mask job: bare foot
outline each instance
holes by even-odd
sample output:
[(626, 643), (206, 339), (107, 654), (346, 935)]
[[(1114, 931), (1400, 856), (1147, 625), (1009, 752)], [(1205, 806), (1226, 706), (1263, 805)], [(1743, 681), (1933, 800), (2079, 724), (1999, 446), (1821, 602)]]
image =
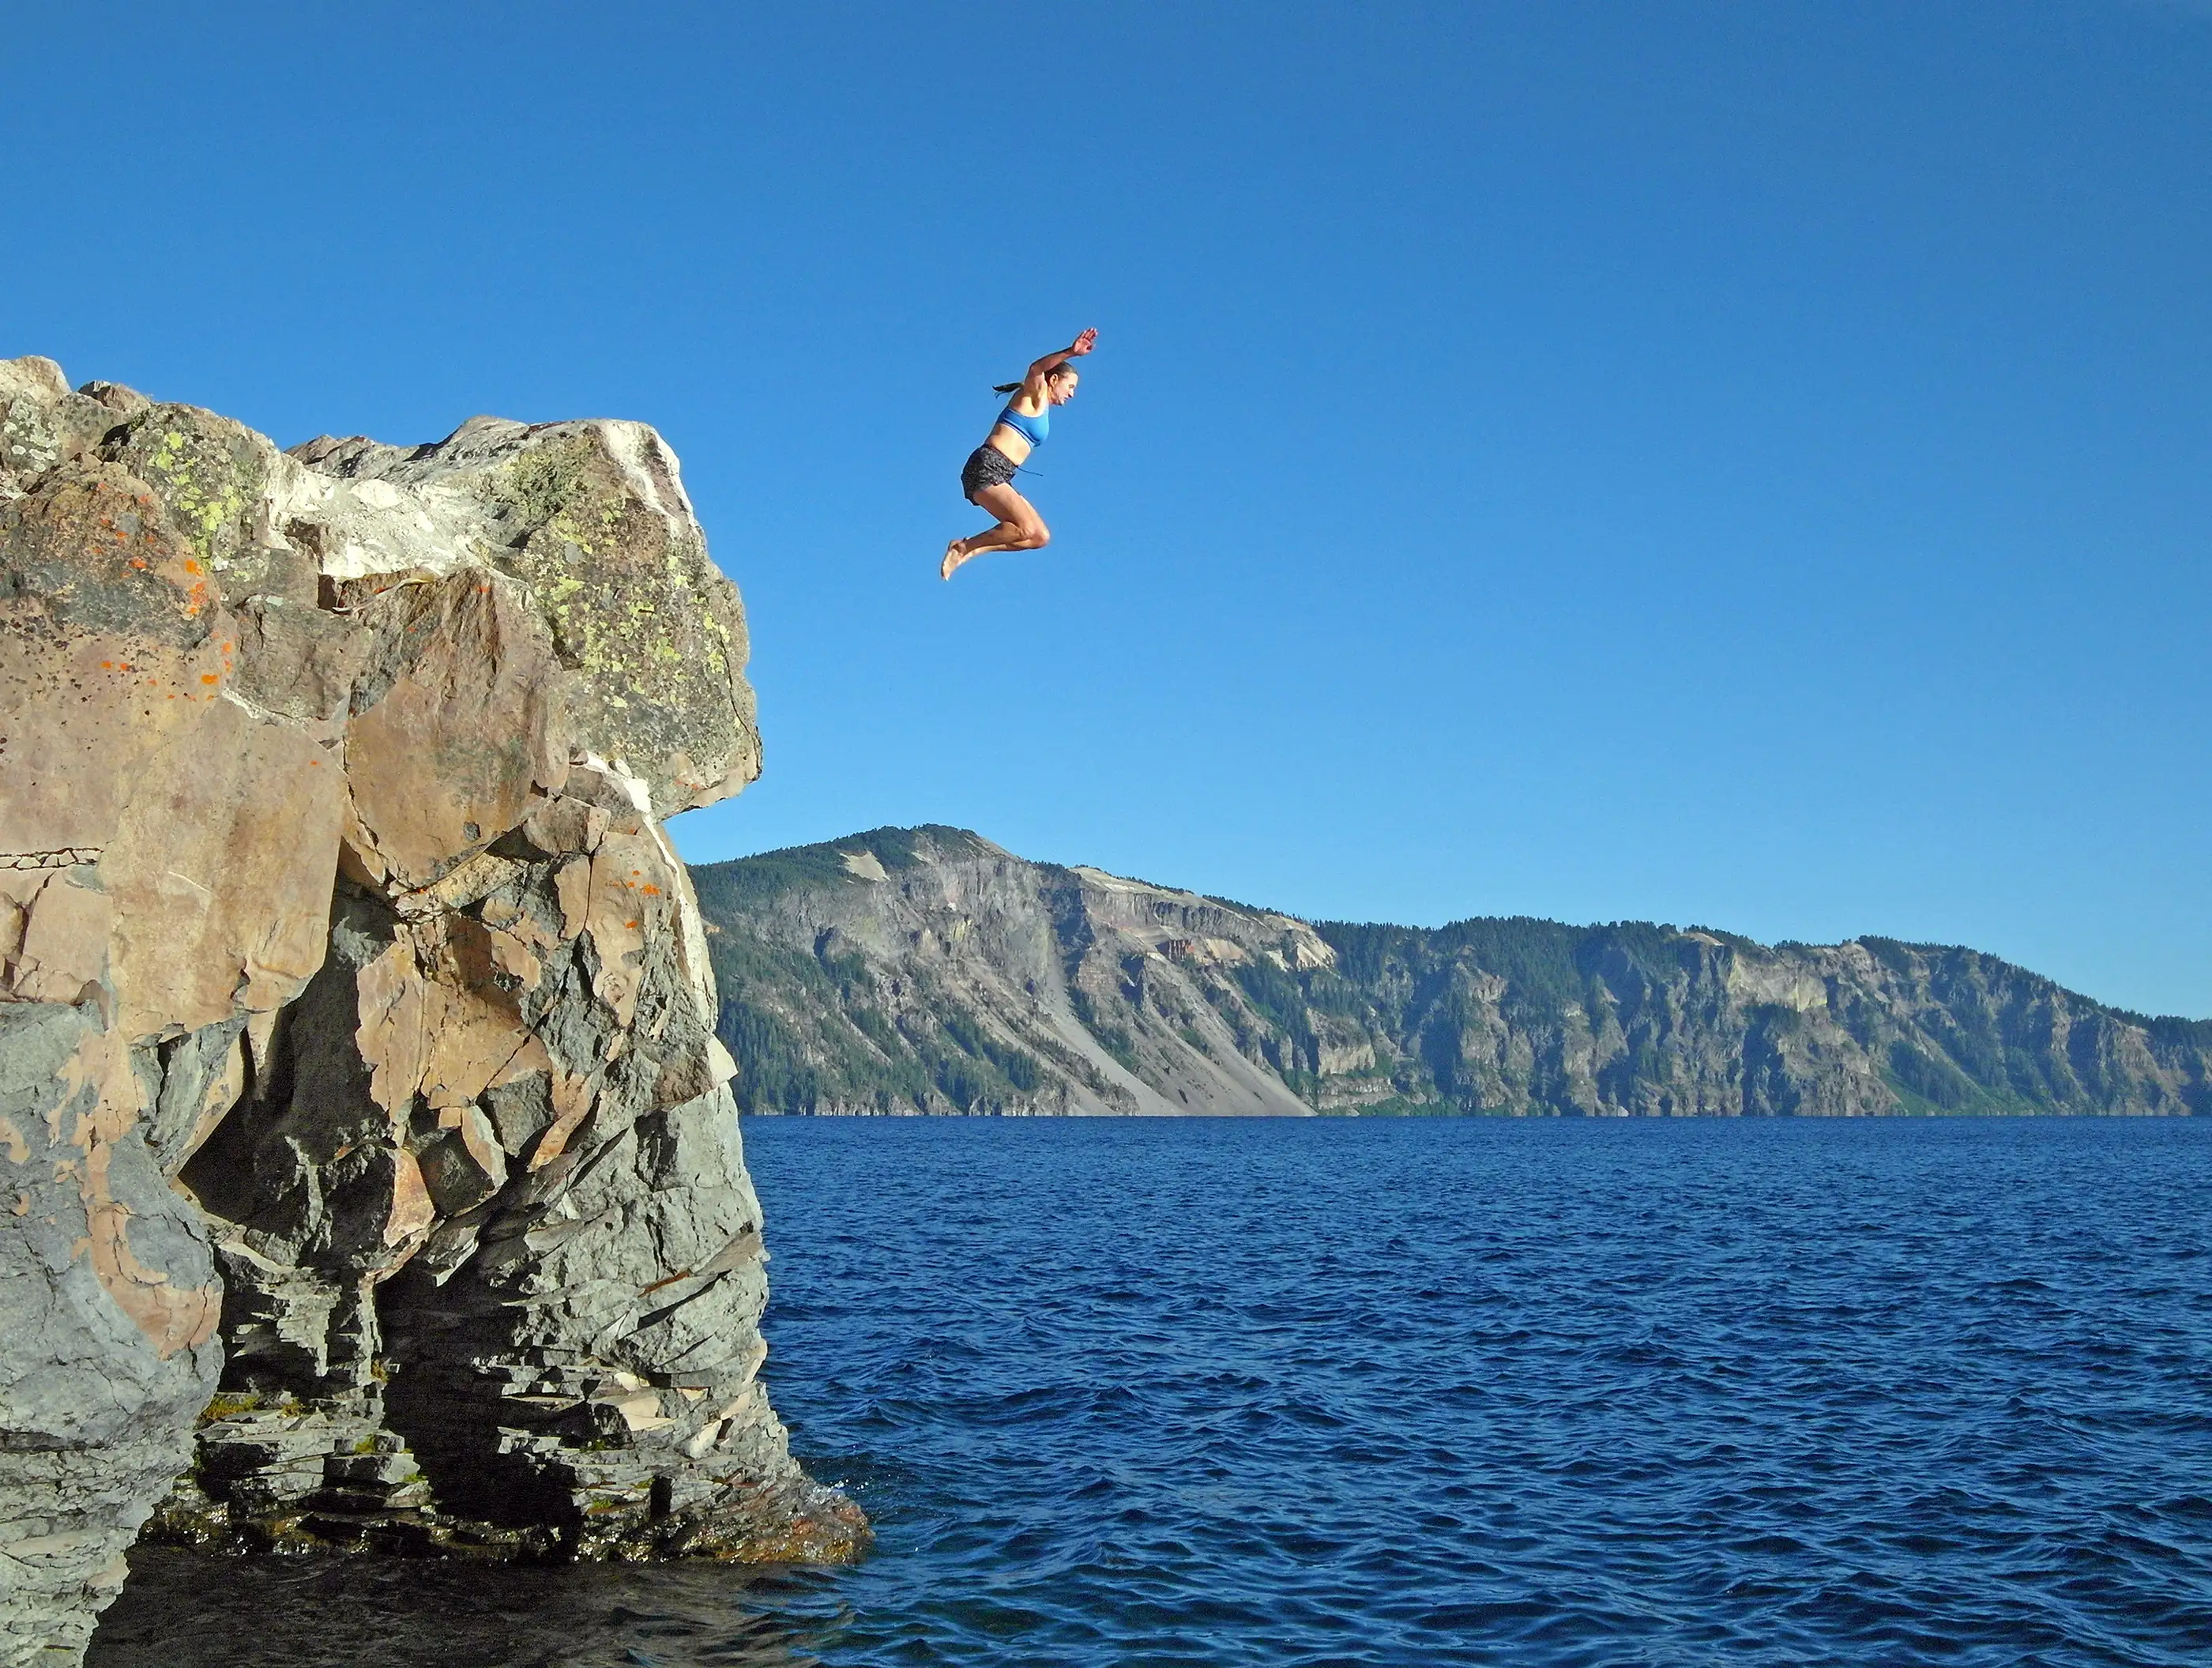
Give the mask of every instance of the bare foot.
[(962, 548), (965, 541), (958, 538), (948, 542), (940, 567), (940, 579), (949, 581), (954, 571), (970, 558), (970, 554)]

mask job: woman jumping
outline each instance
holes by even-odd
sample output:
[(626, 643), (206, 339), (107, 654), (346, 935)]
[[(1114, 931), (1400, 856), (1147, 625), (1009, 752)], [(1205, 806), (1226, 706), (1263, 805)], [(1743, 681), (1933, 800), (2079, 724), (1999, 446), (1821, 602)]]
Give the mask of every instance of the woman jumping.
[(939, 569), (945, 581), (965, 562), (989, 551), (1035, 550), (1048, 545), (1051, 534), (1034, 508), (1010, 484), (1018, 469), (1048, 435), (1051, 406), (1063, 405), (1073, 397), (1079, 378), (1071, 362), (1092, 351), (1097, 335), (1095, 329), (1085, 329), (1067, 349), (1047, 355), (1031, 364), (1021, 383), (998, 386), (994, 392), (1012, 395), (984, 443), (969, 457), (961, 475), (963, 495), (972, 502), (999, 518), (995, 526), (978, 534), (949, 542)]

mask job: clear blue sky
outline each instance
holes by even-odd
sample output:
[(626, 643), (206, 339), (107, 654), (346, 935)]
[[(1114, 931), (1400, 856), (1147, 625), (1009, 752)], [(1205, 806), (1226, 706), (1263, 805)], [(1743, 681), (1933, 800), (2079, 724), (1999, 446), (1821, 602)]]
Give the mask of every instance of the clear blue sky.
[[(2155, 0), (1460, 4), (144, 7), (20, 8), (0, 41), (0, 170), (9, 186), (0, 347), (238, 415), (289, 444), (320, 431), (434, 439), (470, 415), (638, 417), (664, 430), (753, 622), (768, 775), (740, 799), (677, 824), (695, 861), (924, 819), (968, 825), (1023, 854), (1116, 869), (1317, 916), (1435, 922), (1477, 913), (1652, 918), (1820, 941), (1865, 932), (1977, 945), (2133, 1008), (2212, 1015), (2212, 7)], [(1103, 344), (1033, 482), (1054, 545), (935, 579), (944, 540), (979, 524), (955, 484), (1000, 381), (1087, 324)]]

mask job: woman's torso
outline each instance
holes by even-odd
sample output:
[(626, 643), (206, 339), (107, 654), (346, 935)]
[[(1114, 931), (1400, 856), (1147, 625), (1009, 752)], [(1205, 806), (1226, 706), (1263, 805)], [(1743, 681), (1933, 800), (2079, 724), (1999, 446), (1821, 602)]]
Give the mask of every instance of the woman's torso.
[[(1024, 461), (1036, 445), (1044, 444), (1049, 432), (1050, 405), (1041, 401), (1037, 411), (1024, 410), (1029, 402), (1019, 394), (1004, 408), (985, 442), (1018, 465)], [(1007, 420), (1011, 416), (1023, 418), (1021, 426)]]

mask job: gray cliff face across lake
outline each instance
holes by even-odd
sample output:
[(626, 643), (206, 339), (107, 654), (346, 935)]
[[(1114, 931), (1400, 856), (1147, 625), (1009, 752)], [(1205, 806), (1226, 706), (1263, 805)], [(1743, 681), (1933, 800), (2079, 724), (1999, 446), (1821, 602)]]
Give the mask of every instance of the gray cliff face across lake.
[(2212, 1022), (2146, 1019), (2106, 1007), (1974, 950), (1868, 938), (1834, 946), (1764, 946), (1723, 931), (1627, 922), (1584, 928), (1523, 918), (1471, 920), (1437, 929), (1315, 922), (1079, 867), (1028, 862), (965, 831), (890, 829), (693, 870), (722, 994), (720, 1030), (741, 1065), (737, 1093), (747, 1111), (1232, 1114), (1446, 1112), (1589, 1115), (1870, 1115), (1958, 1111), (2163, 1115), (2212, 1112)]
[(139, 1531), (213, 1546), (774, 1559), (849, 1556), (866, 1531), (855, 1510), (802, 1477), (760, 1381), (765, 1253), (737, 1126), (702, 921), (660, 819), (738, 792), (759, 772), (741, 604), (708, 557), (672, 454), (642, 424), (472, 420), (442, 443), (405, 448), (325, 438), (286, 452), (231, 420), (100, 382), (73, 392), (50, 360), (0, 362), (0, 1665), (75, 1662)]

